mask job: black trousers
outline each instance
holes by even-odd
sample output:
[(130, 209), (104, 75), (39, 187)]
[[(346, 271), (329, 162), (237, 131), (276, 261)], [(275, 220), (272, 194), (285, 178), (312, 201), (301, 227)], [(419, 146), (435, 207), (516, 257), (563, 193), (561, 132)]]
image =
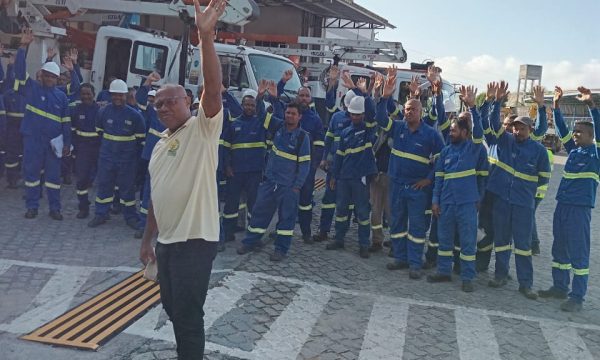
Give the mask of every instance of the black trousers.
[(204, 315), (203, 306), (206, 298), (213, 261), (217, 253), (217, 242), (209, 242), (202, 239), (191, 239), (185, 242), (166, 244), (157, 243), (156, 250), (161, 300), (164, 308), (173, 324), (179, 360), (203, 359), (205, 344)]

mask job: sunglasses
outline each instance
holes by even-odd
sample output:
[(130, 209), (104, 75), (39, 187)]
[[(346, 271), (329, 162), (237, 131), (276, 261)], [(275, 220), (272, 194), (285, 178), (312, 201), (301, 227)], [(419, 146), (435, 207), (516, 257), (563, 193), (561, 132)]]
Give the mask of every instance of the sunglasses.
[(178, 96), (176, 97), (172, 97), (161, 99), (157, 101), (155, 101), (154, 105), (156, 109), (160, 109), (161, 108), (165, 105), (169, 107), (173, 106), (177, 103), (179, 99), (184, 99), (188, 97), (186, 96)]

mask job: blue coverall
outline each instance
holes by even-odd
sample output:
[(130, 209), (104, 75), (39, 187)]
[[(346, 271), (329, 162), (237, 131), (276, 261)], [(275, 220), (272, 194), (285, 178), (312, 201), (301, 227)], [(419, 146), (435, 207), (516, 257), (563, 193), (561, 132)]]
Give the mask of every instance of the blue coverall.
[(21, 126), (20, 131), (23, 136), (24, 148), (23, 168), (26, 189), (25, 194), (27, 209), (35, 209), (39, 208), (40, 188), (40, 176), (43, 169), (47, 191), (50, 211), (60, 211), (61, 160), (54, 152), (49, 141), (63, 135), (63, 147), (70, 148), (71, 144), (71, 121), (69, 113), (68, 100), (64, 92), (57, 87), (46, 88), (40, 83), (28, 77), (26, 73), (26, 52), (22, 48), (17, 51), (15, 63), (15, 79), (14, 90), (25, 97), (25, 113)]
[(372, 148), (376, 139), (375, 128), (367, 126), (364, 120), (357, 124), (352, 123), (342, 131), (334, 162), (333, 177), (336, 182), (337, 193), (336, 206), (335, 241), (342, 245), (349, 226), (349, 205), (354, 203), (358, 224), (358, 239), (360, 248), (368, 248), (370, 244), (370, 223), (369, 178), (378, 173)]
[[(569, 154), (556, 197), (557, 205), (554, 213), (553, 224), (552, 267), (553, 287), (565, 293), (569, 291), (570, 277), (570, 271), (573, 271), (572, 289), (568, 297), (575, 302), (582, 303), (586, 294), (589, 274), (590, 237), (591, 210), (595, 205), (597, 187), (600, 180), (600, 159), (598, 153), (598, 143), (585, 147), (576, 147), (572, 137), (572, 132), (569, 132), (562, 115), (559, 109), (554, 109), (554, 118), (557, 131), (565, 147)], [(591, 108), (590, 112), (594, 122), (595, 140), (600, 139), (600, 111), (596, 108)]]
[(281, 121), (271, 121), (274, 115), (277, 119), (283, 118), (283, 111), (282, 104), (278, 101), (272, 101), (275, 113), (265, 113), (263, 101), (261, 97), (257, 101), (257, 113), (251, 116), (243, 114), (226, 125), (228, 127), (224, 134), (223, 140), (226, 145), (223, 163), (224, 168), (231, 167), (234, 176), (228, 178), (223, 213), (223, 226), (226, 239), (233, 237), (237, 223), (241, 194), (245, 191), (248, 211), (248, 218), (251, 218), (251, 212), (255, 203), (259, 185), (262, 180), (265, 164), (264, 159), (266, 155), (266, 141), (267, 133), (274, 133), (281, 125)]
[(497, 100), (492, 107), (490, 119), (491, 126), (497, 135), (497, 151), (498, 157), (490, 173), (487, 189), (495, 195), (493, 202), (493, 213), (503, 215), (493, 217), (494, 236), (494, 245), (496, 256), (495, 279), (507, 279), (513, 240), (514, 244), (515, 260), (518, 280), (521, 288), (531, 288), (533, 283), (533, 275), (531, 243), (536, 188), (548, 183), (550, 176), (550, 165), (545, 147), (530, 138), (519, 143), (512, 134), (505, 132), (500, 123), (500, 104)]
[[(277, 235), (275, 242), (275, 251), (286, 255), (290, 247), (296, 220), (299, 197), (297, 190), (302, 187), (310, 170), (310, 136), (299, 127), (289, 132), (284, 124), (275, 134), (265, 174), (265, 179), (259, 186), (256, 202), (253, 209), (246, 236), (242, 243), (246, 246), (252, 247), (259, 244), (276, 210), (278, 211)], [(271, 121), (281, 122), (283, 121), (272, 117)], [(298, 142), (302, 137), (302, 143)]]
[(462, 281), (471, 281), (475, 276), (475, 262), (477, 231), (477, 205), (482, 199), (485, 187), (485, 180), (488, 175), (488, 169), (487, 152), (481, 141), (475, 142), (483, 132), (477, 109), (470, 109), (473, 118), (474, 128), (473, 140), (469, 139), (459, 143), (446, 145), (436, 160), (435, 165), (435, 182), (433, 192), (432, 204), (440, 206), (441, 212), (438, 222), (438, 235), (439, 243), (437, 263), (439, 273), (445, 275), (451, 274), (455, 242), (455, 234), (458, 234), (460, 247), (461, 277)]
[(135, 178), (141, 143), (145, 137), (145, 122), (140, 112), (127, 105), (117, 106), (109, 104), (99, 110), (96, 120), (96, 130), (102, 134), (102, 139), (98, 164), (97, 185), (97, 191), (95, 211), (96, 216), (106, 217), (113, 199), (115, 184), (119, 187), (120, 203), (124, 206), (123, 213), (125, 220), (129, 223), (136, 219), (135, 200)]
[(429, 227), (429, 222), (430, 215), (426, 214), (431, 202), (431, 185), (419, 190), (415, 189), (414, 185), (421, 180), (428, 179), (434, 181), (433, 157), (440, 153), (444, 145), (443, 140), (437, 131), (422, 121), (416, 130), (412, 132), (404, 120), (393, 120), (389, 118), (387, 110), (388, 98), (382, 98), (377, 105), (377, 120), (381, 128), (390, 133), (393, 140), (393, 145), (388, 172), (390, 179), (391, 236), (395, 261), (399, 263), (408, 263), (411, 269), (417, 270), (421, 268), (426, 233)]
[(88, 197), (88, 190), (91, 186), (95, 175), (97, 171), (97, 167), (101, 140), (96, 128), (96, 117), (100, 107), (95, 102), (88, 105), (81, 103), (75, 105), (72, 109), (72, 126), (75, 130), (73, 142), (76, 155), (75, 160), (75, 168), (77, 180), (76, 187), (77, 195), (79, 203), (79, 210), (88, 212), (90, 203)]

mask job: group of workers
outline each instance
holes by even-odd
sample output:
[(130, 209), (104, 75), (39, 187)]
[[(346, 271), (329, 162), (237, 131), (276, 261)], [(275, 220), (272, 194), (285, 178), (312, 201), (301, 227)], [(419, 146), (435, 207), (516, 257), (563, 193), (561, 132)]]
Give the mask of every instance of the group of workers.
[[(549, 297), (568, 299), (560, 307), (566, 311), (580, 311), (586, 290), (589, 272), (590, 224), (600, 170), (595, 138), (600, 140), (600, 114), (588, 89), (579, 87), (579, 99), (589, 106), (593, 122), (579, 121), (570, 132), (560, 112), (561, 89), (556, 87), (553, 106), (555, 126), (569, 155), (558, 191), (553, 230), (552, 269), (554, 284), (549, 290), (534, 292), (532, 255), (539, 252), (539, 241), (536, 245), (535, 212), (548, 187), (552, 167), (551, 154), (540, 142), (548, 129), (543, 87), (533, 87), (533, 98), (537, 105), (537, 119), (509, 114), (501, 121), (501, 108), (508, 95), (508, 83), (489, 83), (483, 103), (476, 105), (477, 89), (462, 86), (459, 93), (466, 110), (457, 114), (445, 113), (440, 70), (432, 66), (427, 70), (428, 90), (415, 77), (408, 85), (409, 95), (402, 106), (393, 98), (397, 85), (397, 68), (389, 68), (386, 76), (377, 72), (372, 78), (355, 80), (335, 67), (330, 68), (327, 107), (332, 114), (326, 126), (313, 106), (310, 88), (301, 87), (294, 100), (286, 105), (279, 99), (294, 72), (285, 71), (279, 83), (261, 79), (257, 90), (244, 91), (241, 104), (222, 88), (224, 116), (215, 181), (220, 184), (219, 198), (223, 204), (220, 249), (235, 238), (242, 203), (247, 204), (248, 229), (236, 253), (243, 254), (262, 248), (262, 240), (276, 211), (278, 216), (272, 262), (287, 258), (297, 221), (305, 244), (326, 241), (334, 221), (335, 236), (326, 246), (327, 250), (342, 250), (353, 215), (358, 227), (359, 256), (365, 258), (391, 244), (389, 270), (408, 269), (409, 279), (421, 279), (424, 269), (436, 267), (437, 271), (426, 278), (430, 282), (452, 281), (452, 272), (460, 274), (463, 291), (471, 293), (476, 272), (487, 270), (493, 250), (495, 254), (495, 275), (488, 285), (497, 288), (508, 284), (510, 256), (514, 252), (519, 292), (528, 298)], [(152, 150), (166, 129), (158, 117), (152, 86), (162, 78), (153, 72), (133, 91), (123, 80), (111, 79), (108, 90), (95, 97), (93, 86), (81, 83), (76, 51), (62, 59), (64, 71), (50, 57), (33, 80), (25, 71), (26, 48), (33, 40), (32, 32), (25, 32), (13, 63), (0, 76), (3, 81), (0, 102), (0, 142), (9, 188), (15, 188), (22, 173), (25, 190), (26, 218), (36, 218), (43, 185), (46, 189), (51, 218), (61, 220), (60, 188), (72, 166), (75, 171), (79, 211), (77, 218), (88, 218), (90, 210), (88, 191), (96, 182), (95, 213), (88, 227), (103, 225), (118, 208), (138, 238), (142, 238), (150, 194), (150, 181), (147, 169)], [(315, 174), (320, 166), (327, 174), (318, 233), (313, 236), (311, 227)], [(336, 99), (339, 80), (347, 90), (337, 110)], [(384, 223), (389, 223), (389, 242), (384, 242)], [(137, 211), (136, 190), (140, 190), (140, 205)], [(168, 150), (176, 154), (178, 143)], [(478, 230), (485, 235), (478, 242)]]

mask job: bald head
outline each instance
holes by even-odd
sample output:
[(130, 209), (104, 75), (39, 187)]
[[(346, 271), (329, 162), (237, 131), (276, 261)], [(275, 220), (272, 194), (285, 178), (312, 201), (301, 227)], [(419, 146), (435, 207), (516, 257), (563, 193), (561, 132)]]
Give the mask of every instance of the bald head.
[(420, 121), (422, 113), (422, 106), (420, 101), (416, 99), (411, 99), (406, 102), (404, 109), (405, 117), (407, 122), (411, 123), (415, 123)]
[(172, 131), (176, 130), (182, 125), (191, 117), (190, 108), (191, 104), (185, 90), (182, 86), (178, 85), (167, 84), (162, 86), (156, 93), (155, 102), (155, 106), (157, 110), (160, 121), (168, 128)]

